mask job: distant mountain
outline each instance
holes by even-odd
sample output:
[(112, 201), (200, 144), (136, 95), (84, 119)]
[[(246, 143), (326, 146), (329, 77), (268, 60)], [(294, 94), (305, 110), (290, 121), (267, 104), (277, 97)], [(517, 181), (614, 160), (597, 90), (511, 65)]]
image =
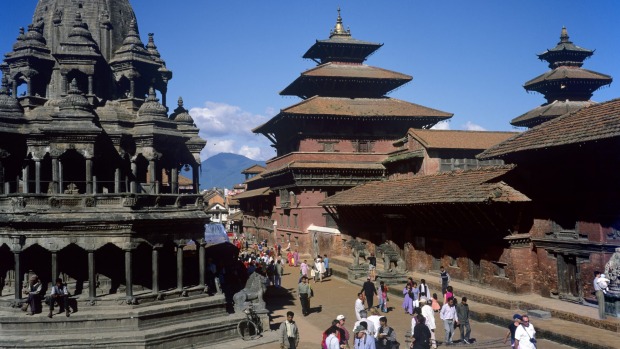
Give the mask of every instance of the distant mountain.
[(264, 166), (266, 162), (253, 160), (241, 155), (230, 153), (220, 153), (203, 161), (200, 176), (200, 190), (209, 189), (215, 187), (232, 189), (235, 184), (239, 184), (245, 182), (245, 176), (240, 172), (256, 164)]

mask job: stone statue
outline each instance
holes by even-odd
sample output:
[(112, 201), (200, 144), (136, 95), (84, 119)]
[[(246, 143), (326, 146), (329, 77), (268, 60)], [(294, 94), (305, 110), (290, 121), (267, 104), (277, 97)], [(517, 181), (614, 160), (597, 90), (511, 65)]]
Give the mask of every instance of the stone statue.
[(246, 284), (245, 288), (235, 294), (233, 297), (235, 312), (242, 312), (251, 304), (254, 310), (258, 312), (266, 309), (266, 304), (263, 298), (263, 296), (266, 290), (266, 277), (254, 272), (250, 276)]
[(352, 251), (352, 253), (354, 257), (354, 266), (358, 266), (360, 265), (359, 261), (360, 257), (364, 257), (365, 258), (369, 255), (369, 251), (367, 249), (365, 244), (364, 244), (360, 241), (354, 238), (348, 242), (347, 243), (348, 247), (350, 247)]
[(386, 272), (393, 271), (392, 266), (392, 262), (394, 265), (395, 271), (400, 272), (405, 272), (405, 266), (404, 268), (405, 262), (401, 257), (399, 252), (395, 250), (391, 244), (386, 242), (377, 247), (377, 251), (379, 251), (382, 253), (384, 264), (384, 271)]
[(605, 267), (605, 275), (610, 281), (609, 287), (610, 293), (620, 296), (620, 248), (616, 248), (615, 252)]

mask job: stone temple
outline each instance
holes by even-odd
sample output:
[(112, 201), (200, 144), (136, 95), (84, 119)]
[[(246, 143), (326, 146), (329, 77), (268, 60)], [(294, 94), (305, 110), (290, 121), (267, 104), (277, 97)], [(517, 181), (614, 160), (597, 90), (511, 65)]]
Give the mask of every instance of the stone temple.
[[(27, 30), (21, 29), (12, 48), (0, 66), (2, 76), (0, 94), (0, 303), (0, 332), (4, 344), (19, 347), (26, 345), (22, 335), (32, 330), (60, 334), (65, 327), (97, 332), (98, 342), (91, 343), (78, 336), (74, 347), (165, 347), (173, 332), (188, 340), (199, 335), (206, 338), (205, 320), (225, 313), (224, 296), (205, 297), (205, 263), (204, 224), (208, 221), (198, 189), (199, 153), (207, 142), (198, 137), (198, 130), (180, 98), (176, 109), (171, 112), (167, 106), (167, 84), (173, 75), (160, 55), (150, 33), (146, 45), (140, 37), (136, 17), (128, 0), (40, 0)], [(32, 274), (38, 274), (46, 289), (58, 276), (67, 282), (80, 311), (75, 316), (50, 319), (40, 314), (25, 318), (18, 309), (25, 300), (22, 288)], [(179, 171), (192, 168), (194, 183), (192, 189), (179, 189)], [(40, 338), (48, 346), (64, 347), (72, 339), (45, 335)], [(226, 323), (218, 320), (210, 332), (222, 331), (217, 338), (225, 338)], [(169, 327), (182, 322), (191, 322), (194, 317), (199, 320), (180, 331)], [(163, 310), (155, 305), (172, 302)], [(188, 245), (197, 247), (189, 254)], [(107, 309), (101, 318), (100, 309)], [(74, 325), (62, 325), (69, 320)]]

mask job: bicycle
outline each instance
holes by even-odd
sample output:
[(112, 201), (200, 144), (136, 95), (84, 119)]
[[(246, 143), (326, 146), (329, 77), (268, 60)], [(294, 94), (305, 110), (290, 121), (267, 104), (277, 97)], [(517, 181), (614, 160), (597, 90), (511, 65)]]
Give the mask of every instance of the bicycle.
[(240, 337), (245, 341), (250, 340), (258, 339), (263, 331), (262, 322), (259, 316), (253, 309), (251, 305), (243, 311), (245, 312), (247, 318), (240, 321), (237, 326), (237, 331)]

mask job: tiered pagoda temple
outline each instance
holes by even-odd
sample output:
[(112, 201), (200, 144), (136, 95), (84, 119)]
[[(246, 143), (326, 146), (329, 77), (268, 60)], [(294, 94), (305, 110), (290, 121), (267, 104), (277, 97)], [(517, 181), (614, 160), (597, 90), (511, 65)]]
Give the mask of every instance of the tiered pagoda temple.
[(610, 76), (582, 68), (584, 60), (593, 55), (594, 51), (579, 47), (569, 40), (567, 31), (564, 26), (561, 32), (560, 41), (555, 47), (538, 55), (539, 59), (548, 62), (551, 70), (525, 83), (524, 88), (528, 91), (538, 92), (544, 95), (548, 102), (510, 121), (513, 126), (530, 128), (567, 113), (579, 110), (583, 107), (596, 103), (590, 100), (594, 91), (603, 86), (611, 84), (612, 80)]
[[(205, 288), (205, 265), (204, 224), (208, 221), (198, 189), (199, 154), (206, 142), (198, 137), (198, 130), (181, 101), (170, 117), (166, 104), (167, 86), (172, 75), (158, 51), (151, 33), (146, 45), (141, 40), (135, 15), (128, 0), (40, 0), (27, 31), (21, 30), (13, 47), (0, 66), (2, 81), (0, 93), (0, 299), (2, 324), (12, 323), (0, 329), (4, 346), (19, 347), (24, 346), (23, 331), (49, 331), (38, 346), (113, 347), (145, 347), (154, 342), (165, 347), (171, 331), (167, 328), (187, 305), (180, 302), (165, 310), (144, 308), (145, 303), (195, 294), (202, 295)], [(65, 321), (73, 321), (75, 325), (65, 326), (59, 321), (45, 325), (47, 311), (24, 320), (19, 308), (25, 301), (24, 282), (37, 273), (49, 295), (49, 286), (58, 276), (66, 282), (81, 311)], [(183, 315), (183, 321), (197, 321), (195, 325), (184, 327), (184, 338), (205, 337), (204, 327), (220, 328), (223, 323), (219, 319), (216, 325), (197, 322), (225, 313), (223, 295), (219, 303), (211, 298), (209, 306), (194, 304), (196, 312)], [(183, 168), (193, 168), (193, 185), (179, 192), (179, 171)], [(77, 324), (76, 330), (85, 336), (77, 339), (54, 336)], [(115, 305), (122, 304), (123, 311), (109, 306), (104, 320), (96, 313), (97, 305)], [(97, 332), (98, 343), (91, 343), (85, 339)], [(192, 254), (186, 253), (186, 245), (198, 246)], [(144, 327), (156, 331), (148, 336), (140, 332)], [(167, 318), (157, 324), (149, 320)], [(142, 310), (132, 309), (139, 302)]]
[[(278, 156), (266, 162), (266, 171), (246, 182), (249, 190), (240, 194), (242, 209), (249, 214), (244, 225), (245, 231), (271, 241), (275, 240), (286, 246), (288, 242), (301, 252), (319, 253), (326, 250), (318, 247), (318, 238), (309, 239), (310, 232), (333, 232), (335, 225), (332, 219), (317, 203), (338, 192), (366, 182), (379, 180), (385, 177), (385, 168), (381, 163), (393, 149), (392, 143), (406, 133), (409, 128), (430, 128), (438, 122), (450, 118), (452, 114), (385, 96), (392, 90), (412, 80), (411, 76), (364, 64), (367, 58), (383, 45), (352, 38), (350, 30), (345, 29), (339, 11), (335, 27), (331, 31), (328, 39), (316, 41), (302, 57), (316, 61), (317, 66), (306, 71), (280, 93), (301, 97), (301, 102), (286, 108), (266, 123), (254, 129), (255, 133), (262, 134), (272, 142)], [(263, 210), (255, 209), (260, 204)]]

